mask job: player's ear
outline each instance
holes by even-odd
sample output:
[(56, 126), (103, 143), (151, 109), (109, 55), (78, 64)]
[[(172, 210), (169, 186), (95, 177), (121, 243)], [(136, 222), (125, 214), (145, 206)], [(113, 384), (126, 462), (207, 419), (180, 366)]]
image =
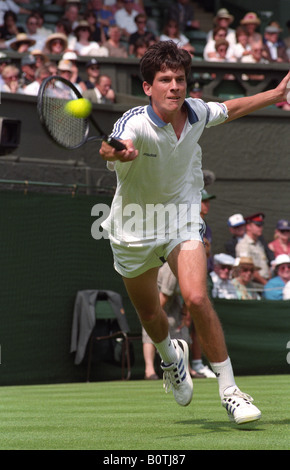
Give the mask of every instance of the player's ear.
[(152, 92), (151, 91), (152, 86), (147, 82), (145, 80), (143, 83), (143, 89), (145, 94), (150, 97)]

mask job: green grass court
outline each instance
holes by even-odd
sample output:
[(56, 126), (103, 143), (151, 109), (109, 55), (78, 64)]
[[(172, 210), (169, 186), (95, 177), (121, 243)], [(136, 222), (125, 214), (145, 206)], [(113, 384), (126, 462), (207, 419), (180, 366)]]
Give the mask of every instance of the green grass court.
[(237, 383), (241, 389), (255, 398), (255, 402), (262, 412), (262, 419), (256, 424), (240, 426), (231, 423), (220, 403), (215, 379), (206, 379), (194, 380), (194, 398), (190, 406), (185, 408), (180, 407), (175, 403), (172, 393), (166, 394), (162, 388), (162, 381), (120, 381), (53, 385), (13, 386), (0, 388), (0, 450), (150, 450), (154, 451), (161, 450), (179, 451), (184, 450), (290, 450), (290, 440), (289, 374), (278, 376), (250, 376), (237, 378)]

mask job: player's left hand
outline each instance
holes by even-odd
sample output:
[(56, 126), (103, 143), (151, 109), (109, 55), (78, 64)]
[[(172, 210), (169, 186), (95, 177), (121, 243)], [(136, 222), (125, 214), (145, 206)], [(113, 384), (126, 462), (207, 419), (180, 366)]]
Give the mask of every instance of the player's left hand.
[(290, 104), (290, 70), (288, 73), (276, 88), (276, 92), (280, 93), (281, 97), (281, 101), (288, 101)]

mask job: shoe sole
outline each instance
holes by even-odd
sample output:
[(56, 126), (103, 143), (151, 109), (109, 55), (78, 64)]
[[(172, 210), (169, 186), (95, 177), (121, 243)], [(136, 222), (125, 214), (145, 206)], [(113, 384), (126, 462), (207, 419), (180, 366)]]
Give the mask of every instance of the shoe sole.
[(235, 419), (231, 414), (228, 414), (230, 421), (231, 421), (238, 425), (241, 425), (257, 421), (261, 418), (261, 412), (260, 414), (249, 416), (244, 416), (240, 418)]

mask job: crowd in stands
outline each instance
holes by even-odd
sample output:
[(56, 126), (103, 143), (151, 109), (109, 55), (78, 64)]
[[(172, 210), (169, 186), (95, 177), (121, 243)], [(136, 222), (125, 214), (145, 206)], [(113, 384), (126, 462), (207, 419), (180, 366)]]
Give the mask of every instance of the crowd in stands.
[[(248, 300), (290, 300), (290, 221), (282, 219), (277, 222), (271, 242), (267, 243), (263, 235), (265, 213), (257, 213), (244, 217), (241, 213), (231, 215), (228, 219), (227, 224), (231, 237), (224, 243), (224, 252), (212, 255), (211, 251), (212, 237), (212, 231), (208, 228), (205, 234), (208, 258), (212, 259), (212, 263), (208, 264), (209, 282), (209, 289), (213, 298)], [(209, 212), (210, 200), (216, 198), (204, 189), (202, 206), (206, 204), (207, 210), (201, 209), (201, 216), (205, 219), (204, 214)]]
[[(45, 15), (36, 9), (30, 10), (33, 3), (26, 0), (10, 0), (0, 3), (0, 32), (1, 66), (0, 91), (36, 94), (40, 82), (50, 70), (58, 71), (59, 57), (68, 52), (75, 54), (77, 59), (66, 67), (73, 68), (75, 75), (78, 57), (132, 57), (141, 58), (149, 46), (156, 41), (171, 40), (188, 50), (194, 60), (198, 59), (195, 55), (194, 40), (190, 33), (201, 30), (191, 0), (176, 0), (169, 2), (161, 26), (146, 8), (146, 2), (141, 0), (92, 0), (85, 2), (78, 0), (45, 0), (46, 11), (49, 11), (49, 5), (57, 5), (61, 8), (57, 20), (53, 26), (45, 23)], [(213, 27), (207, 34), (202, 58), (207, 61), (219, 62), (267, 63), (290, 62), (290, 36), (283, 38), (281, 28), (277, 21), (270, 22), (262, 33), (260, 31), (261, 21), (255, 12), (248, 12), (240, 21), (237, 27), (233, 29), (234, 16), (225, 8), (221, 8), (213, 17)], [(16, 71), (9, 57), (9, 50), (34, 57), (35, 61), (26, 59), (26, 72), (21, 63), (21, 70)], [(261, 76), (243, 76), (244, 80), (264, 78)], [(280, 103), (279, 107), (290, 110), (290, 103)], [(25, 16), (25, 23), (18, 21), (18, 15)], [(54, 55), (58, 57), (58, 62), (51, 60)], [(85, 81), (79, 87), (86, 90)], [(27, 88), (33, 81), (37, 82), (31, 87)], [(290, 30), (290, 19), (287, 24)]]
[[(187, 50), (195, 58), (194, 42), (190, 37), (189, 32), (200, 30), (199, 22), (195, 17), (193, 6), (189, 0), (178, 0), (169, 3), (163, 29), (159, 30), (156, 21), (148, 15), (142, 0), (91, 0), (85, 3), (78, 0), (46, 0), (46, 5), (55, 4), (63, 8), (53, 28), (46, 26), (42, 12), (29, 10), (28, 0), (20, 2), (10, 0), (5, 2), (0, 1), (0, 86), (2, 92), (36, 95), (43, 80), (51, 75), (59, 74), (73, 82), (83, 95), (95, 103), (114, 103), (115, 95), (110, 77), (100, 70), (98, 57), (110, 57), (123, 58), (132, 57), (141, 58), (149, 46), (156, 41), (171, 40)], [(267, 244), (262, 234), (265, 215), (261, 213), (246, 217), (236, 213), (229, 218), (228, 224), (232, 237), (225, 245), (224, 253), (211, 255), (212, 233), (208, 225), (205, 235), (205, 245), (208, 250), (208, 269), (213, 297), (245, 299), (258, 299), (263, 298), (276, 300), (290, 297), (290, 222), (286, 220), (278, 221), (273, 242)], [(282, 30), (277, 21), (272, 21), (260, 32), (261, 21), (256, 12), (247, 12), (235, 29), (231, 28), (235, 18), (226, 8), (220, 8), (213, 18), (213, 28), (208, 32), (203, 53), (203, 60), (214, 62), (269, 63), (290, 63), (290, 36), (282, 38)], [(202, 217), (206, 219), (210, 201), (215, 197), (204, 191), (202, 198)], [(202, 91), (199, 83), (189, 83), (189, 96), (201, 98)], [(87, 57), (85, 79), (79, 76), (78, 57)], [(20, 69), (13, 61), (9, 54), (11, 50), (21, 54)], [(290, 111), (290, 103), (280, 103), (279, 107)], [(25, 24), (19, 24), (18, 14), (25, 15)], [(262, 77), (244, 75), (245, 80)], [(290, 31), (290, 19), (286, 25)], [(59, 60), (52, 60), (54, 55)]]

